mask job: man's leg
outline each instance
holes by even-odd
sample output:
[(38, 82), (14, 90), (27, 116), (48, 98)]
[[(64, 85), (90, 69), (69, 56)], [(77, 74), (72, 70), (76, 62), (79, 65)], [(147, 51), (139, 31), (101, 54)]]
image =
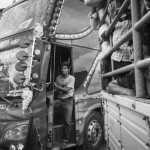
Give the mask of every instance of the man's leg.
[(71, 98), (72, 99), (68, 99), (62, 100), (62, 104), (64, 117), (64, 132), (63, 139), (67, 141), (69, 140), (70, 133), (71, 129), (72, 117), (73, 103), (73, 99)]
[(123, 86), (119, 86), (116, 80), (112, 81), (111, 81), (107, 87), (107, 89), (108, 93), (113, 94), (122, 95), (135, 96), (135, 92), (131, 89), (122, 87)]

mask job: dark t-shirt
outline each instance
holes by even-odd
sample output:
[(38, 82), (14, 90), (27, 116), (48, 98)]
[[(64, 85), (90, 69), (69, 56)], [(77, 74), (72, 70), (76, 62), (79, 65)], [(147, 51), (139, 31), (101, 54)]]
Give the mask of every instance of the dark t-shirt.
[(126, 88), (133, 89), (135, 92), (135, 78), (134, 71), (131, 71), (125, 74), (123, 74), (117, 77), (117, 81), (118, 85), (123, 87)]

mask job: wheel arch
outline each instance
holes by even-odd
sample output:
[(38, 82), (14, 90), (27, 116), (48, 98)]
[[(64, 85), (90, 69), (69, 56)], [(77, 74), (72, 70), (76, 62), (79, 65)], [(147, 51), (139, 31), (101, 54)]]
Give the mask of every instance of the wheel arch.
[(89, 108), (88, 109), (86, 113), (84, 114), (83, 119), (84, 117), (81, 130), (83, 131), (86, 119), (89, 115), (90, 114), (95, 111), (98, 112), (101, 116), (101, 104), (95, 104)]
[(101, 104), (99, 103), (97, 104), (95, 104), (88, 108), (87, 112), (84, 114), (82, 123), (80, 127), (80, 139), (78, 143), (77, 141), (77, 145), (82, 145), (83, 143), (83, 133), (86, 120), (87, 117), (93, 112), (97, 112), (101, 115), (102, 115), (101, 112)]

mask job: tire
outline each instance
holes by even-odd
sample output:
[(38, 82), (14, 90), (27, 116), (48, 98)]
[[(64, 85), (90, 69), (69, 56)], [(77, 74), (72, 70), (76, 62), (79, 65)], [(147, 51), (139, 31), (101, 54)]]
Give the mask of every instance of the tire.
[(90, 115), (86, 117), (84, 129), (83, 134), (83, 142), (82, 149), (87, 150), (99, 150), (103, 140), (103, 134), (102, 123), (101, 116), (98, 112), (94, 111), (90, 114)]

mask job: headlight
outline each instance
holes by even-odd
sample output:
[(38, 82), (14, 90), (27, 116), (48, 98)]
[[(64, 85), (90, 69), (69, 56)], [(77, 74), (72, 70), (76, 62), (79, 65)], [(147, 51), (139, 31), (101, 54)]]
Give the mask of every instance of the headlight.
[(16, 147), (14, 145), (10, 145), (10, 146), (9, 150), (16, 150)]
[(19, 140), (25, 138), (27, 133), (28, 125), (20, 125), (18, 126), (13, 129), (7, 130), (4, 135), (4, 140)]
[(23, 150), (24, 147), (23, 144), (21, 144), (21, 143), (17, 145), (17, 150)]

